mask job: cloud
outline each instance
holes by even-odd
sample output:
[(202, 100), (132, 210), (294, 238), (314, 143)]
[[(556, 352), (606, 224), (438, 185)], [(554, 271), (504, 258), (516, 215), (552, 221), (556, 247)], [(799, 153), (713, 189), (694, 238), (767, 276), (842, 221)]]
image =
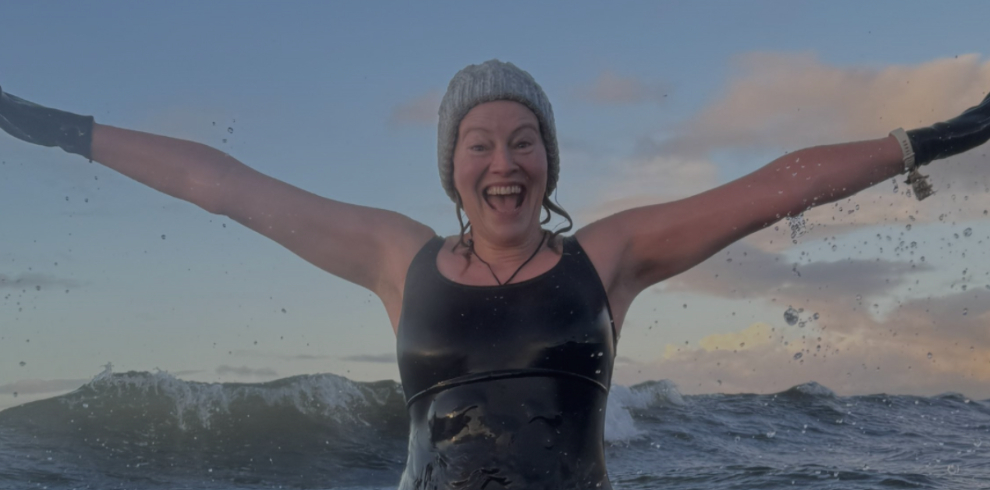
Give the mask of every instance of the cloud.
[(768, 343), (773, 337), (772, 333), (773, 327), (764, 323), (756, 323), (741, 331), (718, 334), (712, 334), (702, 338), (698, 343), (701, 349), (708, 352), (720, 350), (729, 350), (745, 348), (751, 348)]
[(669, 280), (667, 284), (669, 291), (685, 291), (726, 298), (758, 298), (785, 295), (798, 298), (830, 296), (832, 290), (841, 292), (844, 297), (852, 298), (856, 295), (867, 297), (879, 296), (888, 293), (905, 282), (910, 275), (932, 270), (932, 266), (926, 263), (913, 263), (901, 261), (854, 259), (848, 258), (832, 262), (819, 261), (808, 263), (795, 263), (785, 255), (761, 250), (744, 242), (739, 242), (692, 269)]
[(379, 363), (384, 363), (393, 364), (397, 362), (395, 353), (383, 353), (381, 354), (361, 354), (345, 356), (341, 357), (340, 359), (345, 361)]
[(844, 395), (884, 393), (933, 395), (954, 390), (981, 400), (990, 397), (990, 334), (986, 326), (990, 320), (990, 291), (978, 290), (940, 298), (923, 298), (905, 302), (885, 317), (878, 317), (863, 307), (852, 309), (845, 305), (831, 306), (820, 300), (816, 306), (829, 321), (827, 329), (815, 321), (804, 328), (790, 327), (781, 319), (773, 324), (758, 323), (736, 332), (706, 336), (694, 346), (667, 345), (663, 356), (656, 360), (617, 367), (616, 380), (625, 385), (652, 379), (672, 379), (686, 393), (728, 392), (773, 393), (807, 381), (816, 381)]
[(326, 355), (299, 354), (298, 355), (288, 356), (282, 358), (287, 358), (293, 360), (321, 360), (332, 359), (334, 356)]
[(797, 54), (757, 52), (741, 56), (735, 62), (735, 71), (723, 93), (696, 116), (679, 127), (675, 136), (664, 146), (676, 153), (704, 153), (712, 150), (781, 148), (790, 150), (813, 145), (882, 137), (897, 127), (911, 128), (923, 126), (952, 117), (980, 101), (990, 87), (990, 62), (981, 62), (978, 55), (966, 55), (948, 59), (939, 59), (915, 65), (840, 67), (823, 63), (810, 53)]
[(277, 377), (277, 372), (271, 368), (250, 368), (245, 366), (237, 367), (222, 365), (216, 368), (216, 374), (223, 376), (226, 375), (232, 375), (242, 377)]
[[(578, 213), (593, 220), (628, 208), (667, 201), (696, 194), (721, 184), (713, 157), (727, 165), (740, 164), (756, 169), (775, 155), (811, 146), (884, 137), (895, 127), (915, 128), (950, 118), (979, 102), (990, 88), (990, 63), (973, 54), (910, 65), (840, 67), (821, 62), (814, 54), (756, 52), (741, 56), (734, 61), (734, 72), (718, 95), (696, 115), (657, 134), (641, 136), (631, 157), (613, 163), (610, 179), (599, 184), (600, 192), (592, 206)], [(908, 186), (882, 183), (853, 197), (849, 206), (820, 206), (805, 214), (809, 222), (821, 225), (808, 238), (818, 238), (877, 224), (904, 223), (911, 215), (917, 224), (935, 222), (945, 214), (955, 220), (985, 219), (981, 211), (990, 208), (990, 177), (985, 170), (990, 164), (990, 149), (984, 147), (925, 167), (938, 194), (922, 203), (904, 194)], [(768, 244), (770, 234), (758, 234), (749, 241), (771, 251), (789, 247), (790, 240)], [(853, 215), (847, 212), (860, 205)]]
[[(669, 280), (662, 294), (674, 292), (700, 294), (708, 300), (761, 301), (779, 313), (771, 319), (729, 332), (709, 335), (690, 346), (667, 345), (660, 359), (617, 367), (618, 382), (629, 383), (669, 377), (688, 392), (776, 392), (807, 381), (816, 381), (844, 394), (891, 393), (929, 395), (955, 390), (977, 398), (990, 398), (990, 290), (983, 282), (982, 269), (952, 279), (956, 285), (935, 287), (943, 296), (928, 296), (915, 291), (917, 278), (942, 272), (930, 262), (849, 258), (832, 262), (820, 261), (795, 264), (785, 255), (762, 250), (745, 243), (738, 243), (692, 270)], [(877, 243), (897, 243), (882, 236)], [(793, 312), (789, 322), (785, 310)]]
[(0, 393), (16, 393), (20, 395), (49, 393), (73, 390), (78, 388), (90, 381), (89, 379), (25, 379), (6, 384), (0, 385)]
[(270, 358), (290, 361), (299, 360), (325, 360), (334, 359), (334, 356), (321, 354), (284, 354), (258, 350), (244, 349), (231, 351), (234, 356), (265, 358)]
[(598, 186), (598, 193), (592, 206), (582, 209), (577, 213), (583, 222), (591, 222), (627, 209), (665, 202), (685, 197), (708, 190), (717, 183), (717, 167), (708, 159), (673, 155), (645, 154), (615, 165), (615, 175)]
[(438, 122), (438, 111), (440, 104), (442, 95), (437, 91), (430, 91), (411, 100), (393, 107), (391, 114), (388, 121), (390, 125), (399, 126), (425, 126), (423, 125), (435, 126)]
[(580, 89), (578, 93), (582, 99), (604, 105), (625, 105), (646, 102), (662, 102), (670, 91), (665, 84), (646, 82), (634, 77), (624, 77), (609, 71), (603, 71), (591, 86)]
[(52, 287), (57, 287), (61, 288), (68, 287), (76, 287), (78, 284), (74, 281), (66, 279), (57, 278), (46, 274), (30, 273), (25, 273), (17, 276), (9, 276), (4, 274), (0, 274), (0, 289), (6, 288), (15, 289), (34, 289)]
[(204, 371), (200, 370), (179, 370), (181, 371), (172, 372), (171, 374), (178, 377), (179, 376), (187, 376), (200, 373)]

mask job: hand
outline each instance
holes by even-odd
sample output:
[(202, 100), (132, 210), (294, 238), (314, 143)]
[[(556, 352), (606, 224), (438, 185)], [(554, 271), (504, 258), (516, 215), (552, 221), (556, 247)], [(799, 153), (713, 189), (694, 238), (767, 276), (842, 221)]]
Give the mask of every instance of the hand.
[(83, 116), (41, 106), (7, 93), (0, 86), (0, 129), (14, 137), (30, 143), (51, 147), (59, 147), (67, 152), (81, 155), (91, 159), (92, 131), (95, 120), (90, 116)]

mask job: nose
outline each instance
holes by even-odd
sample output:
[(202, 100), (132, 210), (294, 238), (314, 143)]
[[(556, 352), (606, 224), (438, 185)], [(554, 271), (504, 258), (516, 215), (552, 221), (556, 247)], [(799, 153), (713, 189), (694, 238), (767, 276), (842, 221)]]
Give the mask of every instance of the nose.
[(519, 168), (508, 145), (498, 145), (493, 154), (491, 164), (489, 168), (492, 173), (501, 174), (510, 174)]

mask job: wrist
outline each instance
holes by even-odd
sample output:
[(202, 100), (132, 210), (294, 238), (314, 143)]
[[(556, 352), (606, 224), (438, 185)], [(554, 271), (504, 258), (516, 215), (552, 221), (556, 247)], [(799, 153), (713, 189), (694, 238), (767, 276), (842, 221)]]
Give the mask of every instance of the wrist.
[(888, 134), (895, 139), (901, 150), (904, 168), (903, 173), (907, 173), (908, 177), (905, 183), (911, 185), (915, 197), (920, 201), (935, 193), (931, 185), (927, 180), (929, 178), (918, 171), (918, 166), (927, 164), (930, 160), (925, 159), (924, 157), (920, 158), (916, 152), (916, 144), (912, 141), (911, 134), (903, 130), (903, 128), (898, 128)]
[(908, 135), (902, 128), (897, 128), (888, 134), (897, 141), (902, 153), (902, 159), (904, 166), (904, 173), (908, 173), (912, 171), (916, 168), (916, 156), (912, 145)]

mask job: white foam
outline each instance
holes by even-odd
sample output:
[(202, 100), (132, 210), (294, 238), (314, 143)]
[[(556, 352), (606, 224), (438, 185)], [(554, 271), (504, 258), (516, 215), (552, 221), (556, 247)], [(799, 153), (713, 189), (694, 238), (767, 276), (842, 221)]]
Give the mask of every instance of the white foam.
[(635, 422), (629, 409), (645, 409), (657, 406), (668, 405), (684, 405), (685, 403), (675, 384), (667, 379), (638, 385), (633, 388), (615, 384), (611, 386), (607, 404), (605, 424), (605, 440), (612, 442), (624, 442), (636, 439), (645, 435), (644, 431), (636, 427)]
[(358, 405), (383, 404), (392, 389), (363, 389), (346, 378), (331, 374), (303, 375), (263, 384), (209, 383), (180, 380), (166, 371), (146, 372), (131, 372), (114, 375), (109, 364), (86, 385), (103, 393), (113, 390), (122, 395), (126, 390), (129, 394), (162, 396), (174, 404), (173, 412), (180, 428), (186, 429), (188, 422), (195, 420), (205, 428), (209, 428), (211, 419), (214, 415), (230, 413), (231, 403), (249, 400), (253, 403), (262, 402), (269, 406), (292, 405), (303, 414), (317, 414), (329, 417), (340, 422), (345, 420), (367, 424), (352, 408)]

